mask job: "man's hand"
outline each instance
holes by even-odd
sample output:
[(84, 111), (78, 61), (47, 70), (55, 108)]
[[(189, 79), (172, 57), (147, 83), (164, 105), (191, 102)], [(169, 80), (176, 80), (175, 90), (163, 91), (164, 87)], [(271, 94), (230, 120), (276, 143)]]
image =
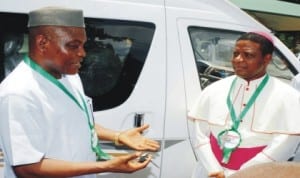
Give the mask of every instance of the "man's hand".
[(209, 174), (209, 178), (225, 178), (224, 172), (222, 170), (221, 172), (217, 172), (211, 173)]
[(156, 151), (158, 150), (160, 146), (158, 142), (154, 140), (149, 139), (140, 134), (150, 126), (147, 124), (140, 127), (135, 128), (131, 129), (125, 131), (120, 133), (117, 139), (118, 139), (118, 142), (127, 146), (133, 149), (140, 151), (147, 151), (145, 150), (152, 151)]
[(147, 156), (144, 161), (139, 161), (138, 159), (141, 154), (140, 152), (134, 152), (136, 153), (126, 155), (118, 156), (117, 156), (112, 159), (107, 161), (101, 162), (100, 162), (102, 167), (103, 165), (107, 170), (109, 172), (128, 173), (131, 173), (144, 168), (148, 165), (152, 158), (151, 154)]
[(117, 156), (112, 159), (107, 161), (91, 162), (72, 162), (54, 159), (49, 159), (43, 158), (40, 162), (29, 164), (15, 166), (13, 167), (14, 171), (18, 178), (32, 178), (49, 177), (53, 178), (72, 177), (89, 174), (93, 174), (107, 172), (131, 173), (144, 168), (148, 165), (152, 158), (150, 154), (143, 158), (143, 161), (138, 161), (142, 159), (138, 159), (141, 155), (140, 151), (135, 153), (123, 155), (121, 156)]

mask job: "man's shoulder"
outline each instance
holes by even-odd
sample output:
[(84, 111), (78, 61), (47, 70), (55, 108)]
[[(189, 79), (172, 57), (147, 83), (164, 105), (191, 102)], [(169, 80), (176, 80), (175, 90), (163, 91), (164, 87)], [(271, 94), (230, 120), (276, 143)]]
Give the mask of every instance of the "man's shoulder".
[(230, 86), (235, 77), (237, 76), (233, 75), (231, 76), (229, 76), (225, 78), (219, 80), (209, 85), (206, 89), (208, 90), (223, 89), (219, 87), (223, 87)]
[(29, 70), (29, 68), (23, 63), (22, 63), (16, 67), (1, 83), (0, 86), (0, 90), (1, 94), (5, 93), (10, 93), (25, 92), (26, 90), (27, 89), (33, 86), (32, 83), (33, 85), (32, 81), (33, 77)]
[(277, 97), (282, 96), (284, 98), (286, 98), (288, 96), (295, 96), (292, 98), (298, 98), (300, 95), (299, 91), (294, 87), (290, 84), (286, 83), (275, 77), (270, 77), (271, 80), (270, 81), (272, 89), (273, 92), (277, 94), (276, 95)]
[(203, 97), (208, 97), (208, 98), (212, 97), (216, 98), (226, 96), (228, 92), (232, 83), (232, 82), (236, 77), (234, 74), (233, 76), (229, 76), (225, 78), (219, 80), (211, 84), (202, 90), (201, 95)]

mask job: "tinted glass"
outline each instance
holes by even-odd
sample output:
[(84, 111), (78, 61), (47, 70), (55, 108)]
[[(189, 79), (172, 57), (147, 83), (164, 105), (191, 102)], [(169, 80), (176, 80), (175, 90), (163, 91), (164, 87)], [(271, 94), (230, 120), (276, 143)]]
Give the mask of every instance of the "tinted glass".
[(85, 46), (87, 54), (80, 72), (85, 91), (87, 95), (93, 98), (94, 111), (101, 110), (117, 106), (124, 102), (130, 95), (133, 90), (144, 65), (151, 43), (154, 33), (155, 26), (151, 23), (113, 20), (97, 19), (90, 19), (86, 19), (86, 28), (88, 40)]

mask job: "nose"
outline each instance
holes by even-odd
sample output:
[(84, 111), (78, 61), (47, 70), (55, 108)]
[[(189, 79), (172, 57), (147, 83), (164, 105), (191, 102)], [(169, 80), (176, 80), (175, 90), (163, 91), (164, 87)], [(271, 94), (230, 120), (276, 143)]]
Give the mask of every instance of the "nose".
[(81, 47), (78, 51), (77, 55), (83, 58), (86, 57), (86, 52), (84, 48), (85, 47)]

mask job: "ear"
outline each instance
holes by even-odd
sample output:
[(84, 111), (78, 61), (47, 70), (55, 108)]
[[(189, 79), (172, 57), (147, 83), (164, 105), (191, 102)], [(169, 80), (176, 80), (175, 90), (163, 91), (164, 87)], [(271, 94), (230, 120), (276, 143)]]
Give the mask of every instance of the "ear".
[(272, 54), (266, 54), (264, 57), (264, 62), (267, 66), (269, 64), (272, 59)]
[(39, 52), (44, 53), (48, 47), (49, 43), (49, 42), (48, 38), (44, 35), (40, 35), (36, 36), (36, 46)]

